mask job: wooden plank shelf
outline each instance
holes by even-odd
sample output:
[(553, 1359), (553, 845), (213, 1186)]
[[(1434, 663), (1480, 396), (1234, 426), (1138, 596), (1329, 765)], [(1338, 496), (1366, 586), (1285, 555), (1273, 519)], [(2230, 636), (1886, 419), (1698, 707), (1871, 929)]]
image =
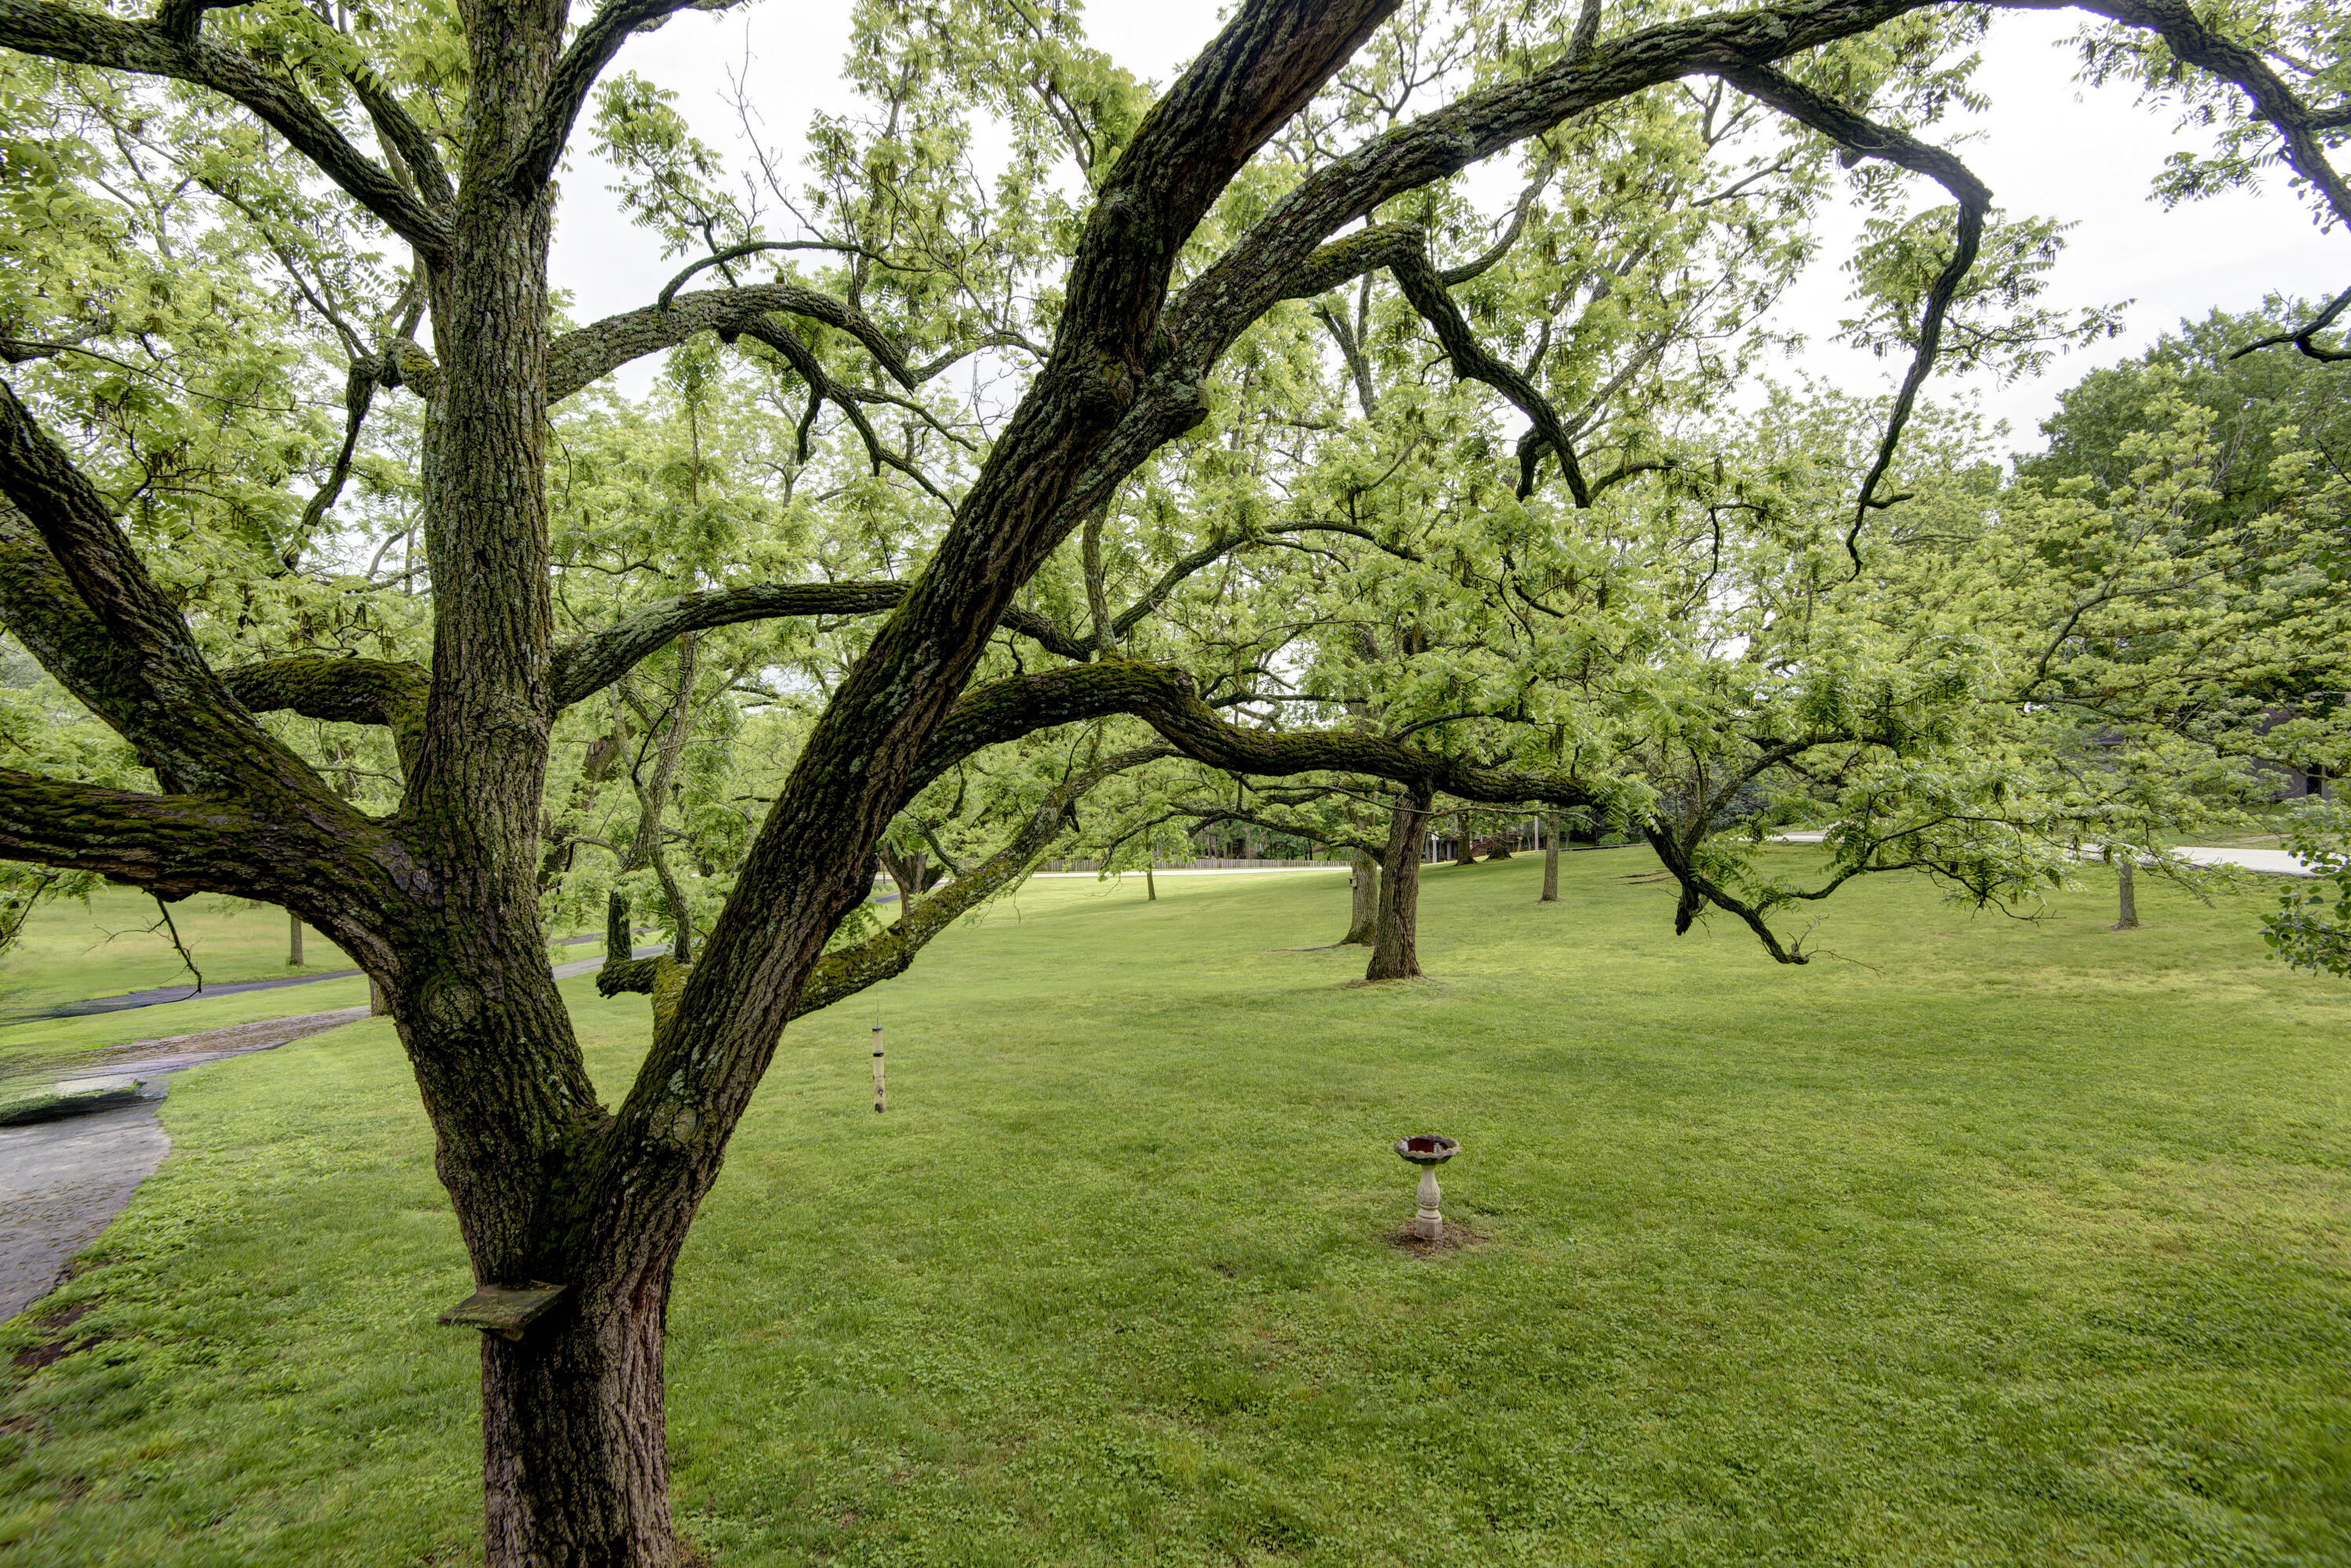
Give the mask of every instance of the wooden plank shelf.
[(549, 1310), (567, 1289), (566, 1285), (532, 1281), (516, 1285), (486, 1284), (480, 1287), (471, 1297), (438, 1316), (441, 1325), (475, 1328), (511, 1340), (519, 1340), (528, 1324)]

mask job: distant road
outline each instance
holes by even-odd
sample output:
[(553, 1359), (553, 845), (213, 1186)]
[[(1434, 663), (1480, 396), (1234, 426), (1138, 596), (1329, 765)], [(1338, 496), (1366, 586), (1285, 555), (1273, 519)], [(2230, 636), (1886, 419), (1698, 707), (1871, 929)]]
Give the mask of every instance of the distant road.
[[(69, 1019), (189, 1000), (288, 988), (358, 977), (362, 971), (350, 968), (326, 972), (201, 987), (171, 986), (60, 1004), (52, 1008), (6, 1015), (0, 1022), (16, 1024)], [(588, 972), (601, 965), (601, 956), (557, 967), (552, 972), (559, 978)], [(560, 939), (560, 945), (579, 945), (604, 940), (601, 934)], [(643, 957), (666, 949), (663, 946), (638, 948), (632, 956)]]
[[(2230, 865), (2257, 873), (2309, 878), (2316, 875), (2302, 862), (2286, 851), (2238, 847), (2182, 846), (2169, 852), (2179, 858), (2199, 865)], [(1801, 843), (1821, 843), (1826, 834), (1821, 831), (1805, 831), (1774, 835), (1776, 841)], [(2085, 846), (2085, 853), (2095, 852), (2096, 846)]]

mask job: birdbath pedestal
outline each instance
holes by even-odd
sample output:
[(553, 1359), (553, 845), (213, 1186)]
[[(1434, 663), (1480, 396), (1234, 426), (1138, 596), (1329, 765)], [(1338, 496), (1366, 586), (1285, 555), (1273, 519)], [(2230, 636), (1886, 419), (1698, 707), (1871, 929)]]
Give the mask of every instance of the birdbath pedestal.
[(1443, 1222), (1439, 1207), (1441, 1194), (1435, 1168), (1451, 1158), (1461, 1147), (1456, 1139), (1438, 1135), (1422, 1134), (1398, 1139), (1394, 1151), (1404, 1160), (1423, 1169), (1417, 1191), (1417, 1209), (1410, 1228), (1416, 1239), (1435, 1241), (1443, 1236)]

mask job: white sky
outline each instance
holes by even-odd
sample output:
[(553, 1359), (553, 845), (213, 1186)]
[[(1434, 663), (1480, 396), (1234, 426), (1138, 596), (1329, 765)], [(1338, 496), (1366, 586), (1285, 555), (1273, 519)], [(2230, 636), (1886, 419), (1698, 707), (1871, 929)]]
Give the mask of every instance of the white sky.
[[(2037, 423), (2055, 408), (2056, 394), (2092, 368), (2135, 354), (2182, 318), (2253, 307), (2271, 290), (2324, 299), (2351, 281), (2351, 235), (2319, 235), (2305, 207), (2277, 181), (2261, 193), (2232, 193), (2167, 213), (2147, 195), (2151, 180), (2179, 140), (2167, 116), (2137, 106), (2127, 88), (2088, 89), (2073, 81), (2077, 61), (2064, 41), (2077, 25), (2070, 15), (2017, 12), (1996, 20), (1978, 80), (1995, 106), (1963, 154), (2005, 210), (2077, 222), (2043, 302), (2064, 310), (2129, 298), (2122, 338), (2055, 360), (2043, 378), (1996, 389), (1986, 382), (1930, 382), (1929, 396), (1949, 398), (1959, 385), (1979, 386), (1987, 414), (2010, 422), (2014, 449), (2038, 446)], [(687, 12), (625, 47), (617, 65), (681, 93), (680, 108), (714, 145), (732, 146), (726, 72), (748, 52), (753, 89), (771, 147), (795, 157), (810, 112), (850, 106), (837, 74), (847, 47), (848, 5), (768, 0), (721, 16)], [(662, 259), (656, 239), (627, 224), (606, 192), (611, 172), (585, 152), (585, 136), (570, 164), (553, 264), (555, 284), (574, 293), (573, 316), (583, 320), (647, 304), (684, 258)], [(1129, 69), (1164, 84), (1217, 29), (1216, 0), (1099, 4), (1089, 16), (1092, 38)], [(1844, 309), (1845, 283), (1832, 243), (1822, 262), (1780, 306), (1774, 325), (1805, 334), (1812, 346), (1781, 374), (1800, 370), (1855, 391), (1890, 390), (1902, 367), (1826, 342)], [(1847, 215), (1829, 219), (1832, 238), (1858, 227)], [(641, 389), (651, 371), (641, 365), (624, 384)]]

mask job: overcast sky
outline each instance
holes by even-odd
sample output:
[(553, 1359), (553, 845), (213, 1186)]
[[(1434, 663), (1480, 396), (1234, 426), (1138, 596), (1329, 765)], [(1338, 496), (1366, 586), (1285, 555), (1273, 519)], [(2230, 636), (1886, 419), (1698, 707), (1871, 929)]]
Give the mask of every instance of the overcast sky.
[[(2054, 408), (2057, 392), (2092, 368), (2130, 356), (2184, 318), (2255, 306), (2271, 290), (2323, 299), (2351, 282), (2351, 235), (2318, 233), (2306, 208), (2278, 181), (2259, 194), (2235, 193), (2168, 212), (2147, 196), (2151, 179), (2179, 140), (2166, 115), (2136, 106), (2129, 89), (2077, 85), (2072, 16), (2020, 11), (1995, 21), (1978, 82), (1995, 106), (1963, 152), (2003, 208), (2075, 222), (2045, 302), (2063, 308), (2128, 299), (2122, 338), (2057, 360), (2041, 379), (1996, 388), (1985, 381), (1930, 382), (1930, 397), (1975, 385), (1987, 413), (2011, 424), (2013, 448), (2038, 446), (2037, 423)], [(847, 4), (758, 0), (743, 10), (714, 16), (688, 11), (626, 47), (618, 64), (681, 94), (680, 106), (708, 141), (733, 147), (726, 72), (747, 56), (767, 141), (779, 152), (797, 155), (810, 112), (851, 107), (837, 73), (847, 48)], [(553, 280), (574, 294), (573, 315), (584, 320), (647, 303), (681, 264), (613, 211), (610, 171), (585, 152), (585, 137), (568, 171)], [(1092, 39), (1134, 72), (1164, 84), (1217, 29), (1215, 0), (1099, 4), (1088, 16)], [(1813, 344), (1782, 375), (1801, 370), (1854, 390), (1890, 389), (1900, 367), (1825, 342), (1844, 310), (1844, 284), (1832, 243), (1822, 264), (1780, 306), (1775, 325), (1804, 333)], [(1829, 219), (1832, 238), (1855, 232), (1855, 221), (1841, 214)]]

